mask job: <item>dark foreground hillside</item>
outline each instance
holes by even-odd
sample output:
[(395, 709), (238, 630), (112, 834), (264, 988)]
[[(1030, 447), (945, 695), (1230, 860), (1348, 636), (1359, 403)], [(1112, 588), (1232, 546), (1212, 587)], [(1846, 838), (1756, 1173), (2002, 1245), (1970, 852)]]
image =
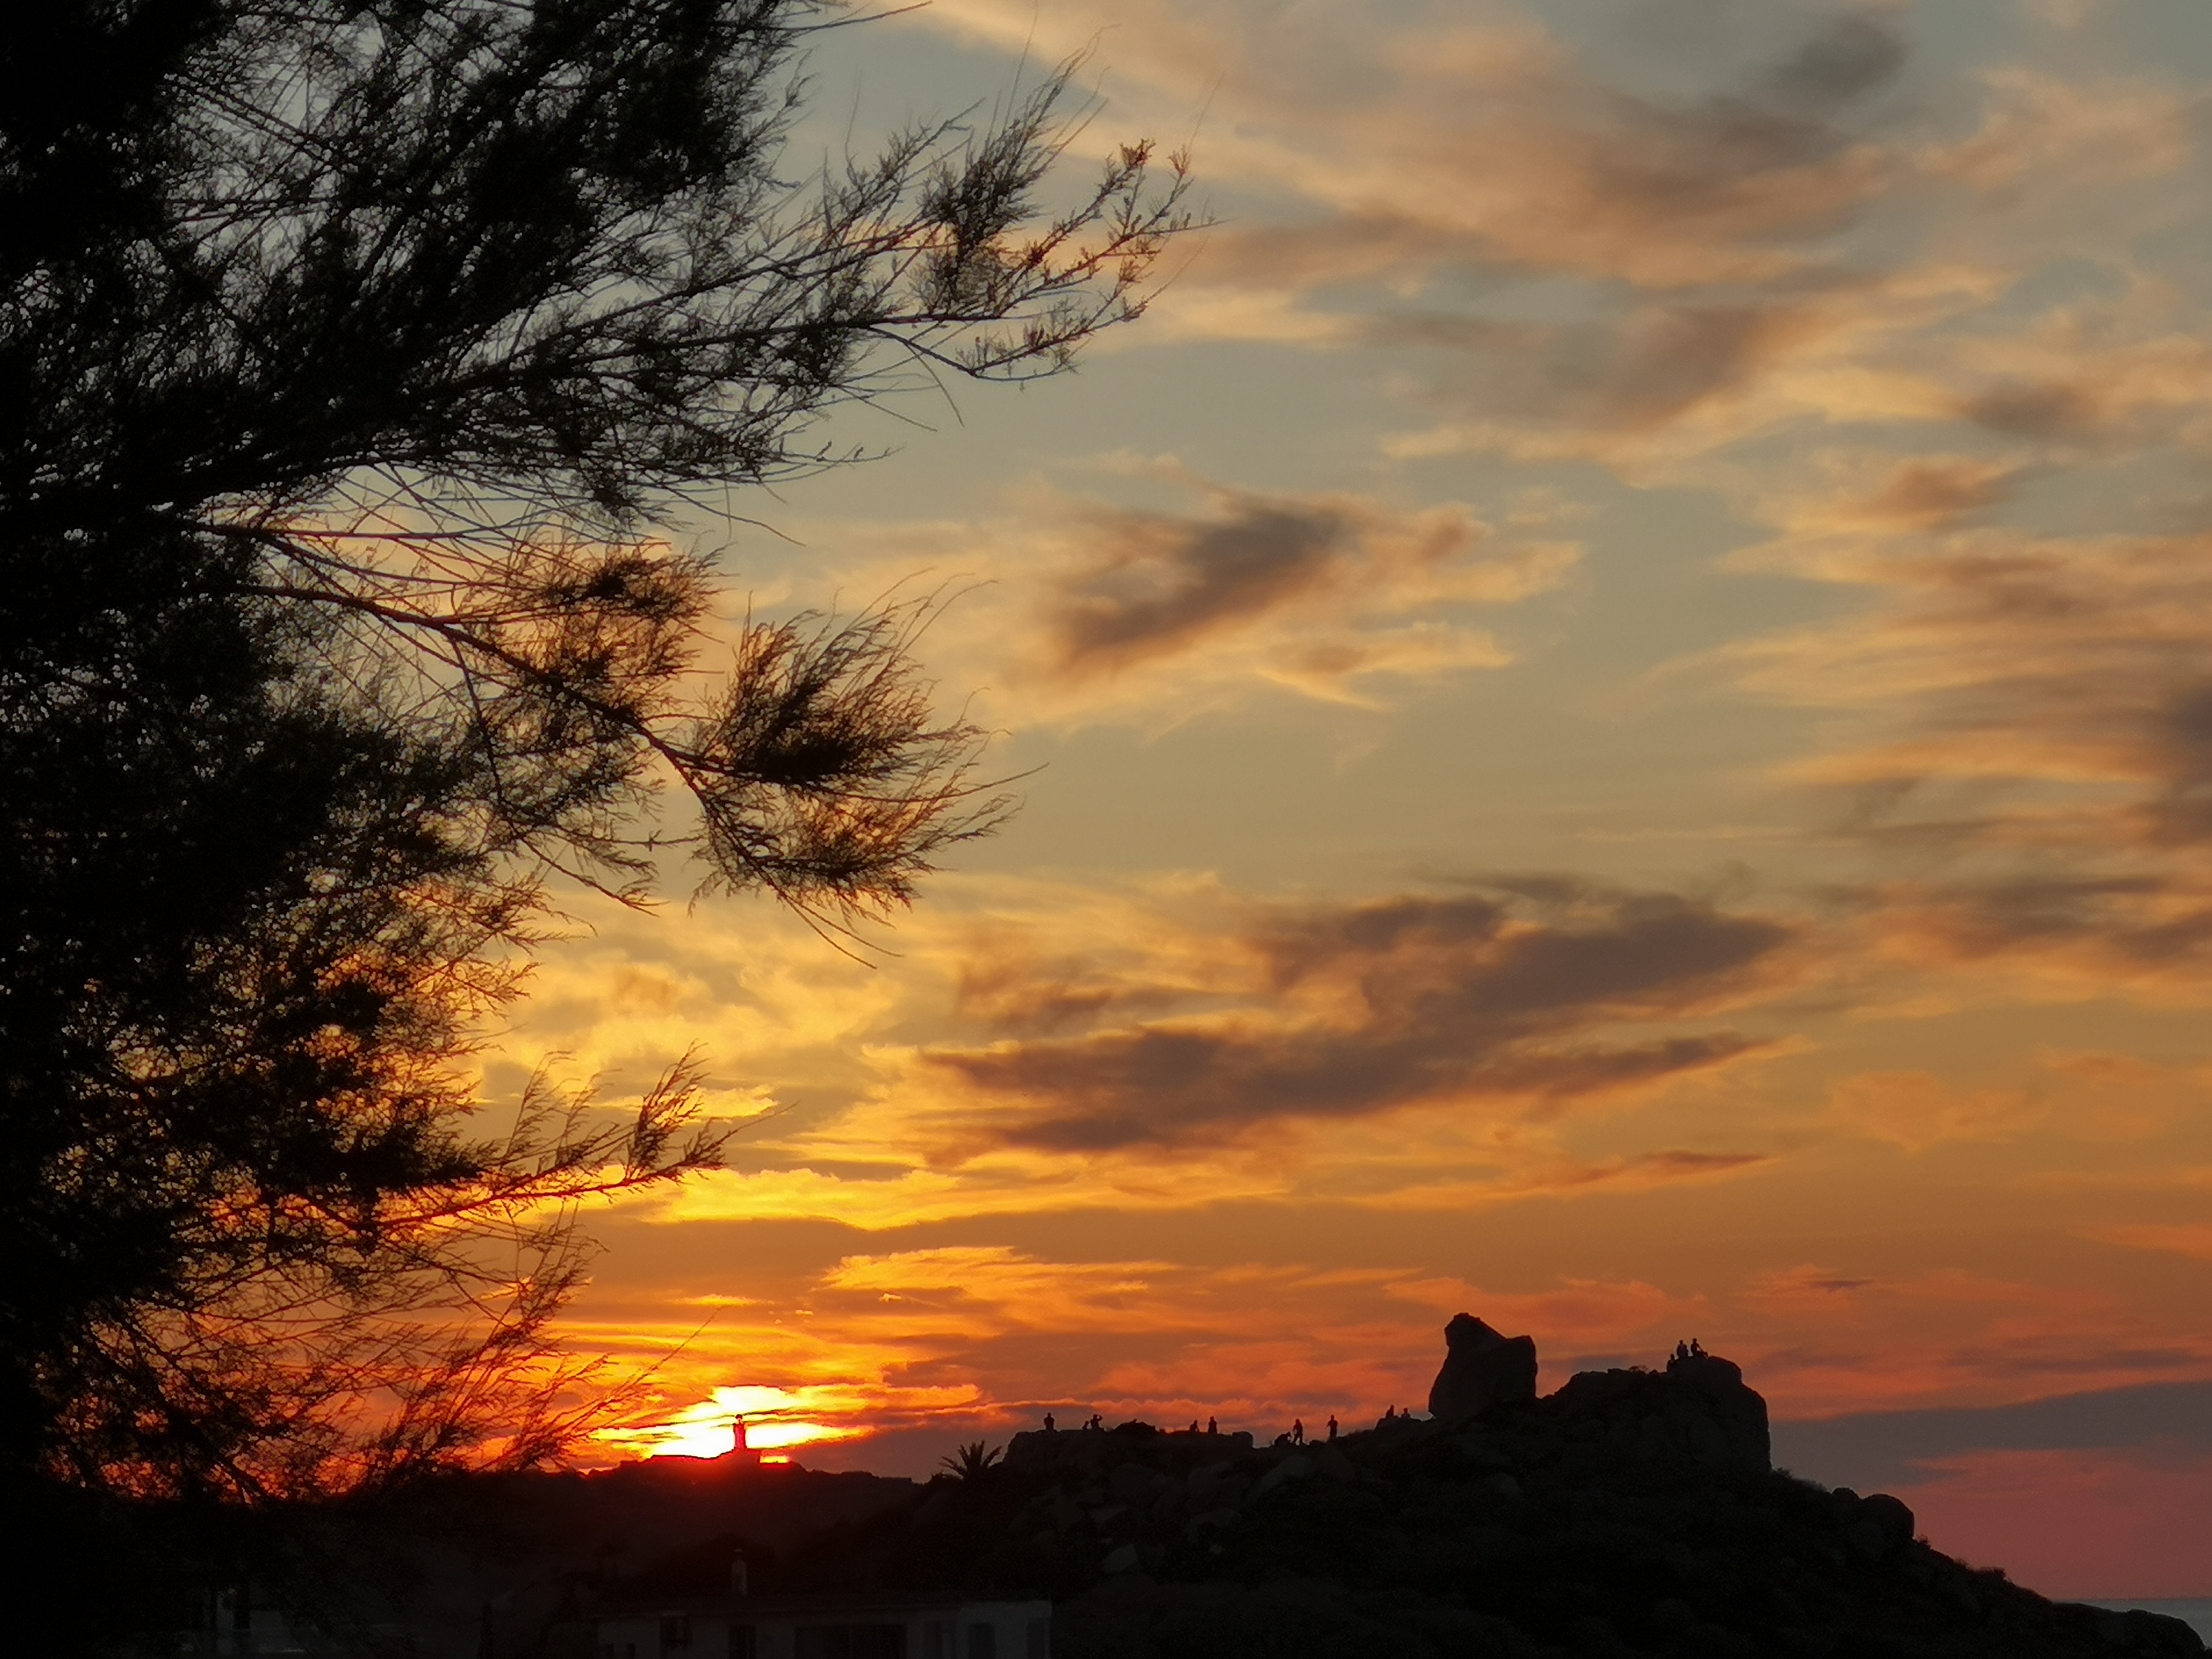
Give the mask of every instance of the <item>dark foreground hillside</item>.
[(687, 1609), (733, 1620), (776, 1598), (830, 1610), (936, 1593), (1018, 1601), (1050, 1597), (1053, 1659), (1515, 1659), (1820, 1656), (1840, 1659), (2102, 1659), (2203, 1653), (2188, 1626), (2160, 1616), (2052, 1603), (1918, 1542), (1911, 1511), (1896, 1498), (1827, 1490), (1771, 1468), (1765, 1405), (1729, 1361), (1683, 1352), (1664, 1369), (1586, 1372), (1538, 1399), (1534, 1345), (1460, 1316), (1425, 1420), (1401, 1416), (1321, 1445), (1255, 1447), (1248, 1436), (1161, 1431), (1143, 1424), (1017, 1435), (998, 1465), (924, 1484), (720, 1459), (663, 1459), (594, 1474), (464, 1479), (417, 1492), (398, 1511), (295, 1515), (283, 1524), (292, 1607), (332, 1638), (315, 1651), (457, 1659), (604, 1659), (614, 1626), (661, 1632), (657, 1659), (725, 1659), (691, 1644)]

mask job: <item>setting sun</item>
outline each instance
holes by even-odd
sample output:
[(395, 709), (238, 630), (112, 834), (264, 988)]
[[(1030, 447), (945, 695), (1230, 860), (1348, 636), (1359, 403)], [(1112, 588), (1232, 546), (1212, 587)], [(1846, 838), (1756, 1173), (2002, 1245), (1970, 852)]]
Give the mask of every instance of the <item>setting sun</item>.
[[(595, 1437), (613, 1449), (648, 1456), (715, 1457), (732, 1450), (734, 1422), (744, 1419), (748, 1445), (754, 1452), (787, 1452), (790, 1449), (855, 1438), (867, 1432), (866, 1425), (857, 1420), (821, 1420), (827, 1412), (854, 1410), (860, 1403), (848, 1391), (830, 1388), (787, 1389), (749, 1386), (716, 1387), (709, 1397), (662, 1422), (603, 1431)], [(763, 1456), (763, 1462), (787, 1462), (788, 1457)]]

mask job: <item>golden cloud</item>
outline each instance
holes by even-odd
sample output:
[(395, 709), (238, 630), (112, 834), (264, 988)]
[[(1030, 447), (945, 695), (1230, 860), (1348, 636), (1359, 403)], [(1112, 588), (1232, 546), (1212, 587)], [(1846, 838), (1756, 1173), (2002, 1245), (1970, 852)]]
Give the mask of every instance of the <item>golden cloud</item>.
[(707, 1065), (709, 1109), (744, 1124), (725, 1169), (638, 1203), (660, 1222), (823, 1219), (869, 1230), (1091, 1206), (1139, 1211), (1307, 1194), (1396, 1209), (1454, 1208), (1544, 1193), (1651, 1187), (1728, 1177), (1760, 1166), (1771, 1152), (1676, 1128), (1612, 1131), (1569, 1147), (1569, 1122), (1605, 1117), (1789, 1045), (1729, 1023), (1801, 977), (1798, 923), (1663, 893), (1632, 893), (1554, 879), (1361, 902), (1256, 901), (1196, 879), (1110, 889), (1000, 879), (945, 882), (879, 967), (858, 963), (767, 908), (697, 914), (684, 927), (600, 906), (592, 932), (546, 952), (541, 998), (525, 1005), (485, 1069), (494, 1093), (546, 1063), (618, 1106), (686, 1051)]

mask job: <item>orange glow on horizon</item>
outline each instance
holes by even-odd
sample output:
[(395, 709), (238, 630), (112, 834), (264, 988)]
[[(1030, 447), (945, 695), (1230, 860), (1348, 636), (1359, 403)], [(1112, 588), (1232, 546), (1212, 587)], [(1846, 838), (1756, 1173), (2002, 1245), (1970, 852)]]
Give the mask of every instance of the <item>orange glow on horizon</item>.
[[(732, 1450), (733, 1421), (743, 1416), (750, 1449), (761, 1452), (854, 1439), (869, 1432), (863, 1424), (831, 1419), (830, 1413), (852, 1411), (862, 1403), (844, 1390), (815, 1386), (793, 1389), (757, 1386), (716, 1387), (708, 1398), (661, 1422), (602, 1431), (594, 1438), (612, 1448), (650, 1457), (668, 1455), (715, 1457)], [(762, 1462), (789, 1462), (787, 1449), (763, 1458)]]

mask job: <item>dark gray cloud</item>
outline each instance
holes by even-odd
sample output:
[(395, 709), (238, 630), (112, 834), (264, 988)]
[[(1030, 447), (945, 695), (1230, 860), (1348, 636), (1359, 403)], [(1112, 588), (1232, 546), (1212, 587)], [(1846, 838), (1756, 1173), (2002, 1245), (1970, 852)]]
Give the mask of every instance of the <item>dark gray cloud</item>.
[[(1798, 700), (1889, 710), (1893, 722), (1878, 742), (1838, 764), (1838, 832), (1900, 847), (1957, 853), (2002, 849), (2020, 876), (1898, 888), (1896, 896), (1941, 905), (1960, 944), (1977, 952), (2069, 933), (2102, 933), (2120, 951), (2148, 958), (2197, 946), (2206, 894), (2199, 870), (2132, 860), (2118, 874), (2098, 868), (2097, 853), (2164, 853), (2212, 838), (2212, 575), (2203, 536), (2039, 538), (1997, 526), (1964, 532), (1884, 561), (1869, 577), (1891, 587), (1886, 606), (1802, 635), (1761, 670), (1760, 683)], [(1936, 523), (2001, 495), (2018, 475), (1956, 459), (1899, 466), (1875, 495), (1850, 507), (1845, 516)]]
[(1650, 301), (1583, 322), (1510, 327), (1451, 315), (1397, 314), (1367, 325), (1364, 336), (1376, 344), (1448, 347), (1457, 361), (1433, 370), (1427, 391), (1435, 401), (1462, 415), (1537, 419), (1610, 433), (1648, 431), (1716, 397), (1744, 387), (1819, 324), (1816, 307), (1802, 296)]
[(2192, 677), (2155, 704), (2147, 723), (2159, 784), (2155, 795), (2139, 807), (2135, 817), (2142, 839), (2160, 847), (2201, 843), (2212, 838), (2212, 685)]
[(1231, 501), (1222, 516), (1212, 520), (1128, 514), (1101, 520), (1102, 556), (1090, 569), (1064, 585), (1050, 613), (1056, 666), (1060, 672), (1079, 674), (1115, 668), (1184, 648), (1225, 624), (1248, 622), (1317, 586), (1357, 539), (1342, 511), (1326, 504), (1243, 497)]
[(1573, 907), (1548, 915), (1510, 894), (1405, 898), (1354, 907), (1263, 914), (1253, 919), (1246, 942), (1265, 966), (1265, 1006), (1321, 1010), (1297, 1024), (1229, 1013), (1204, 1021), (1164, 1018), (1083, 1034), (929, 1054), (927, 1061), (973, 1089), (1026, 1104), (1005, 1138), (1015, 1143), (1076, 1151), (1229, 1137), (1280, 1117), (1357, 1117), (1419, 1102), (1481, 1097), (1553, 1104), (1720, 1064), (1762, 1047), (1759, 1039), (1727, 1030), (1621, 1038), (1605, 1028), (1690, 1017), (1766, 975), (1793, 931), (1776, 921), (1733, 915), (1678, 896), (1579, 893)]
[[(1862, 15), (1829, 19), (1782, 61), (1754, 72), (1745, 84), (1681, 108), (1616, 93), (1607, 98), (1604, 127), (1617, 140), (1596, 152), (1620, 194), (1642, 193), (1651, 206), (1690, 213), (1740, 211), (1744, 187), (1777, 173), (1796, 172), (1827, 161), (1860, 140), (1852, 107), (1895, 79), (1909, 55), (1902, 37), (1887, 25)], [(1794, 204), (1799, 228), (1819, 228), (1842, 204), (1821, 202), (1815, 194)], [(1792, 223), (1792, 204), (1777, 204), (1778, 228)]]
[(1972, 961), (2027, 952), (2083, 949), (2112, 966), (2142, 971), (2178, 970), (2195, 979), (2212, 957), (2212, 906), (2197, 889), (2160, 875), (2112, 875), (1899, 884), (1882, 890), (1877, 899), (1891, 927), (1906, 928), (1941, 946), (1954, 959)]
[[(1775, 1462), (1803, 1477), (1868, 1491), (1917, 1485), (1936, 1477), (1941, 1461), (1981, 1450), (2122, 1449), (2160, 1445), (2201, 1455), (2212, 1455), (2212, 1381), (2145, 1384), (2075, 1394), (2007, 1406), (1865, 1413), (1811, 1422), (1778, 1422), (1773, 1428)], [(2170, 1364), (2185, 1356), (2167, 1352), (2157, 1357)]]
[(1765, 75), (1761, 100), (1786, 113), (1832, 115), (1893, 82), (1905, 64), (1908, 50), (1900, 34), (1886, 22), (1863, 14), (1848, 14), (1830, 19), (1790, 57)]
[(1968, 421), (2009, 435), (2045, 439), (2070, 437), (2089, 431), (2103, 422), (2106, 415), (2104, 402), (2089, 386), (2059, 380), (2007, 382), (1983, 389), (1963, 399), (1956, 412)]
[(1076, 957), (1042, 958), (1029, 951), (1019, 939), (1002, 938), (988, 940), (981, 954), (962, 963), (958, 971), (955, 1006), (960, 1016), (1003, 1035), (1040, 1036), (1098, 1024), (1103, 1018), (1163, 1012), (1189, 1000), (1186, 990), (1139, 981), (1132, 982), (1100, 975), (1092, 964)]
[(1448, 615), (1468, 605), (1513, 604), (1554, 586), (1577, 554), (1569, 544), (1517, 544), (1492, 558), (1471, 557), (1487, 532), (1463, 504), (1451, 501), (1411, 512), (1356, 495), (1270, 495), (1182, 479), (1203, 501), (1188, 512), (1138, 512), (1091, 503), (1070, 509), (1077, 557), (1059, 570), (1042, 600), (1026, 667), (1063, 690), (1109, 679), (1130, 668), (1178, 663), (1198, 677), (1258, 673), (1327, 696), (1364, 675), (1430, 673), (1503, 661), (1492, 636)]

